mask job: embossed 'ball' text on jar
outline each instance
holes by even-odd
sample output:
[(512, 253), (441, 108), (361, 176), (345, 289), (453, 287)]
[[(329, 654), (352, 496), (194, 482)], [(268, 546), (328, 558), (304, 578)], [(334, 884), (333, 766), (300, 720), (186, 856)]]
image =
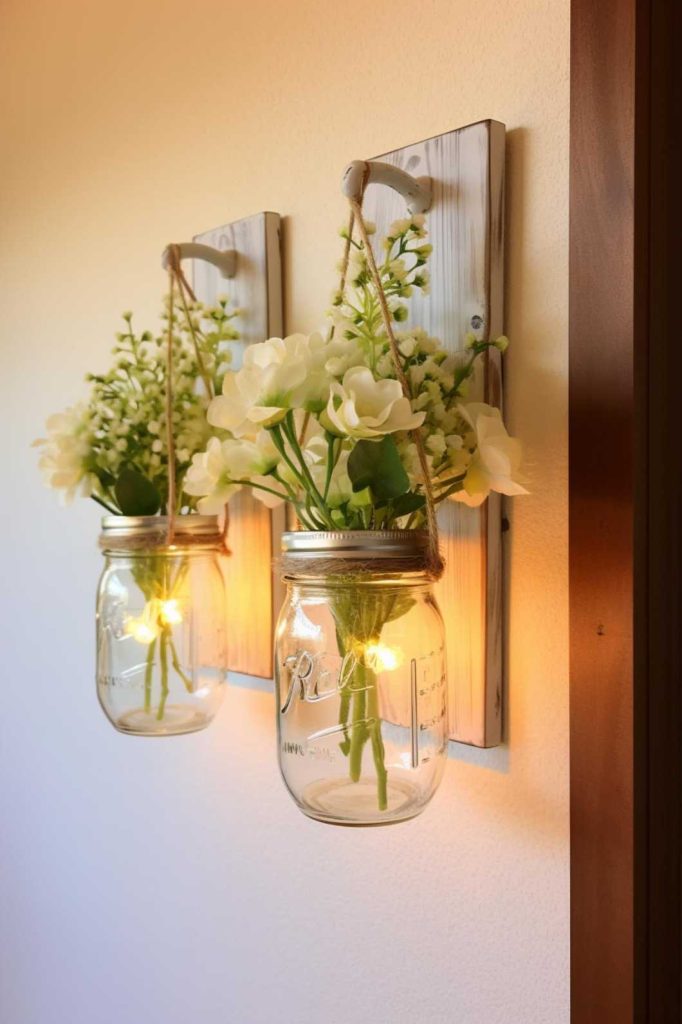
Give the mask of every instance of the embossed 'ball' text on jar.
[(222, 537), (216, 516), (189, 515), (175, 517), (173, 543), (167, 544), (167, 518), (162, 516), (105, 516), (99, 543), (106, 558), (97, 596), (97, 688), (100, 704), (112, 724), (123, 733), (147, 736), (172, 736), (198, 731), (209, 724), (221, 704), (227, 671), (226, 642), (225, 589), (218, 558), (222, 550)]
[(323, 822), (348, 825), (380, 825), (408, 819), (421, 812), (439, 786), (447, 754), (447, 697), (444, 625), (433, 592), (433, 581), (426, 571), (428, 536), (419, 530), (300, 532), (283, 534), (282, 572), (288, 593), (276, 629), (275, 669), (280, 770), (290, 794), (304, 813)]

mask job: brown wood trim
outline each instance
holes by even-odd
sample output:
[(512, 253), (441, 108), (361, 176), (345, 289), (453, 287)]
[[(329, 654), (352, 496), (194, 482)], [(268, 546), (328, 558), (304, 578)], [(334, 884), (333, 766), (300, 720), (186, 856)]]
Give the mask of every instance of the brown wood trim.
[(678, 0), (650, 0), (638, 7), (638, 38), (636, 182), (636, 297), (638, 342), (635, 365), (640, 394), (637, 457), (638, 466), (635, 547), (635, 806), (636, 865), (635, 878), (635, 970), (636, 1020), (665, 1024), (682, 1021), (682, 344), (680, 337), (680, 292), (682, 288), (682, 147), (682, 3)]
[(571, 933), (572, 1019), (576, 1024), (626, 1024), (633, 1016), (633, 580), (634, 242), (634, 67), (635, 25), (633, 0), (573, 0), (571, 40), (571, 113), (569, 347), (570, 549)]
[(576, 1024), (672, 1023), (682, 1020), (682, 596), (682, 365), (679, 315), (682, 164), (680, 158), (682, 4), (677, 0), (572, 0), (571, 81), (570, 349), (571, 874), (572, 1021)]

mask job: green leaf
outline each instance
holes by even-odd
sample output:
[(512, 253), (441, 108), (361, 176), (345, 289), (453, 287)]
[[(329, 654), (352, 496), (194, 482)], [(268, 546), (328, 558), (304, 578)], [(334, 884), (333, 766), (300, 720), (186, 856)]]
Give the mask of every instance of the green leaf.
[(115, 484), (115, 477), (107, 471), (99, 467), (94, 466), (91, 471), (97, 476), (100, 483), (104, 489), (109, 489)]
[(348, 471), (355, 493), (369, 487), (378, 500), (390, 500), (403, 494), (409, 489), (409, 480), (392, 436), (387, 435), (380, 442), (361, 440), (357, 442), (348, 459)]
[(410, 514), (423, 508), (425, 504), (425, 496), (412, 492), (408, 492), (397, 497), (391, 504), (393, 515), (397, 518)]
[(135, 469), (126, 468), (121, 471), (115, 485), (115, 496), (123, 515), (134, 516), (154, 515), (160, 510), (161, 500), (158, 492), (154, 485), (142, 474)]

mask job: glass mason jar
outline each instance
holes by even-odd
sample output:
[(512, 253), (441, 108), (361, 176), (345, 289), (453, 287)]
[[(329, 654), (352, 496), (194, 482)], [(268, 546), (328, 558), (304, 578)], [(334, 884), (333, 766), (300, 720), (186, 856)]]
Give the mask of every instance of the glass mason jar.
[(275, 645), (275, 671), (280, 769), (288, 790), (304, 814), (325, 822), (349, 825), (374, 825), (406, 820), (420, 813), (433, 795), (442, 777), (447, 751), (447, 699), (444, 626), (425, 567), (428, 537), (420, 531), (295, 532), (283, 535), (283, 576), (288, 592), (278, 621)]
[(162, 516), (128, 517), (115, 515), (103, 518), (100, 544), (106, 557), (97, 596), (97, 687), (100, 705), (117, 730), (133, 735), (162, 736), (185, 734), (206, 728), (220, 707), (227, 672), (224, 583), (218, 559), (223, 542), (216, 516), (191, 515), (176, 517), (174, 544), (167, 546), (167, 518)]

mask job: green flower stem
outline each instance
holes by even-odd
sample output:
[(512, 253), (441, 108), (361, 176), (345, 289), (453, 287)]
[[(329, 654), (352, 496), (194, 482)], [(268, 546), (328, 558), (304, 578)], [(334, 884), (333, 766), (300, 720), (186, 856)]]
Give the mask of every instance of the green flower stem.
[(313, 530), (323, 530), (328, 526), (326, 520), (321, 521), (317, 509), (312, 506), (312, 500), (310, 495), (307, 492), (305, 498), (306, 513), (313, 525)]
[(167, 654), (168, 632), (167, 627), (164, 627), (161, 632), (160, 643), (161, 686), (161, 696), (156, 717), (158, 721), (162, 720), (164, 715), (166, 702), (169, 693), (168, 676), (168, 663)]
[[(348, 586), (338, 588), (332, 607), (336, 628), (337, 649), (345, 664), (350, 665), (340, 687), (338, 720), (343, 736), (338, 747), (348, 760), (349, 777), (355, 783), (362, 777), (362, 761), (365, 747), (370, 741), (376, 779), (377, 805), (381, 812), (388, 809), (388, 777), (379, 702), (378, 673), (367, 664), (365, 653), (369, 645), (379, 642), (384, 626), (405, 614), (414, 603), (411, 597), (392, 591), (384, 593), (362, 586), (360, 574), (352, 574), (347, 579)], [(348, 652), (354, 652), (354, 659), (346, 661)]]
[(344, 737), (339, 746), (345, 757), (349, 755), (351, 744), (348, 728), (348, 721), (352, 692), (350, 687), (347, 683), (341, 690), (339, 712), (339, 724), (343, 726)]
[[(282, 425), (276, 424), (269, 429), (273, 442), (305, 493), (309, 494), (321, 513), (324, 523), (331, 529), (335, 528), (333, 522), (328, 514), (326, 507), (313, 482), (294, 436), (294, 447), (298, 447), (298, 451), (302, 464), (301, 470), (298, 469), (286, 451), (285, 438), (292, 443), (282, 420)], [(309, 480), (305, 477), (306, 472)]]
[(306, 484), (301, 474), (287, 453), (281, 428), (278, 423), (268, 429), (272, 438), (273, 442), (280, 453), (283, 459), (301, 486), (306, 490)]
[(447, 488), (436, 495), (434, 499), (436, 503), (438, 503), (455, 493), (463, 489), (464, 475), (463, 477), (458, 478)]
[(325, 502), (315, 483), (296, 436), (296, 430), (292, 411), (289, 411), (282, 424), (283, 431), (299, 461), (307, 489), (325, 521), (331, 529), (335, 529), (329, 513)]
[(287, 481), (280, 477), (276, 470), (271, 475), (285, 488), (287, 495), (287, 499), (293, 506), (299, 519), (306, 529), (311, 529), (313, 530), (317, 528), (313, 523), (309, 522), (307, 517), (304, 512), (301, 504), (297, 499), (296, 493)]
[(377, 780), (377, 795), (379, 810), (387, 810), (387, 773), (385, 765), (385, 751), (381, 731), (381, 721), (379, 713), (378, 690), (376, 674), (367, 668), (366, 672), (367, 692), (367, 708), (368, 728), (370, 735)]
[(188, 693), (192, 693), (194, 689), (193, 682), (182, 670), (177, 652), (172, 636), (172, 631), (169, 631), (168, 642), (170, 648), (172, 664), (176, 672), (184, 684)]
[(367, 692), (365, 686), (365, 671), (364, 666), (358, 664), (353, 674), (353, 681), (351, 685), (353, 696), (351, 735), (349, 758), (349, 767), (350, 777), (353, 782), (358, 782), (361, 776), (363, 750), (368, 737), (365, 719), (366, 715), (366, 706)]
[[(332, 434), (327, 433), (326, 437), (327, 443), (327, 467), (323, 499), (326, 504), (334, 468), (338, 459), (338, 454), (335, 456), (334, 448), (336, 439)], [(339, 446), (339, 453), (340, 455), (341, 446)]]
[(105, 501), (104, 499), (93, 493), (90, 496), (93, 500), (112, 514), (119, 514), (118, 510), (110, 504)]
[(284, 488), (287, 495), (287, 499), (293, 506), (299, 519), (305, 528), (312, 530), (317, 528), (313, 523), (309, 522), (307, 517), (304, 513), (301, 503), (297, 499), (296, 493), (289, 483), (278, 474), (276, 470), (272, 472), (273, 478), (277, 480)]
[[(344, 678), (343, 684), (340, 690), (339, 724), (343, 726), (344, 738), (339, 745), (344, 756), (348, 756), (350, 749), (350, 739), (348, 729), (348, 720), (352, 693), (350, 685), (350, 678)], [(336, 637), (338, 650), (341, 656), (345, 659), (346, 653), (346, 646), (342, 635), (337, 624), (336, 633)]]
[(152, 676), (153, 672), (154, 657), (156, 645), (156, 639), (153, 639), (149, 645), (146, 662), (144, 681), (144, 690), (145, 694), (144, 707), (145, 712), (149, 712), (151, 707)]
[(230, 480), (231, 483), (250, 487), (253, 489), (258, 489), (269, 493), (285, 501), (286, 501), (288, 497), (286, 493), (282, 493), (264, 485), (256, 484), (249, 480)]

